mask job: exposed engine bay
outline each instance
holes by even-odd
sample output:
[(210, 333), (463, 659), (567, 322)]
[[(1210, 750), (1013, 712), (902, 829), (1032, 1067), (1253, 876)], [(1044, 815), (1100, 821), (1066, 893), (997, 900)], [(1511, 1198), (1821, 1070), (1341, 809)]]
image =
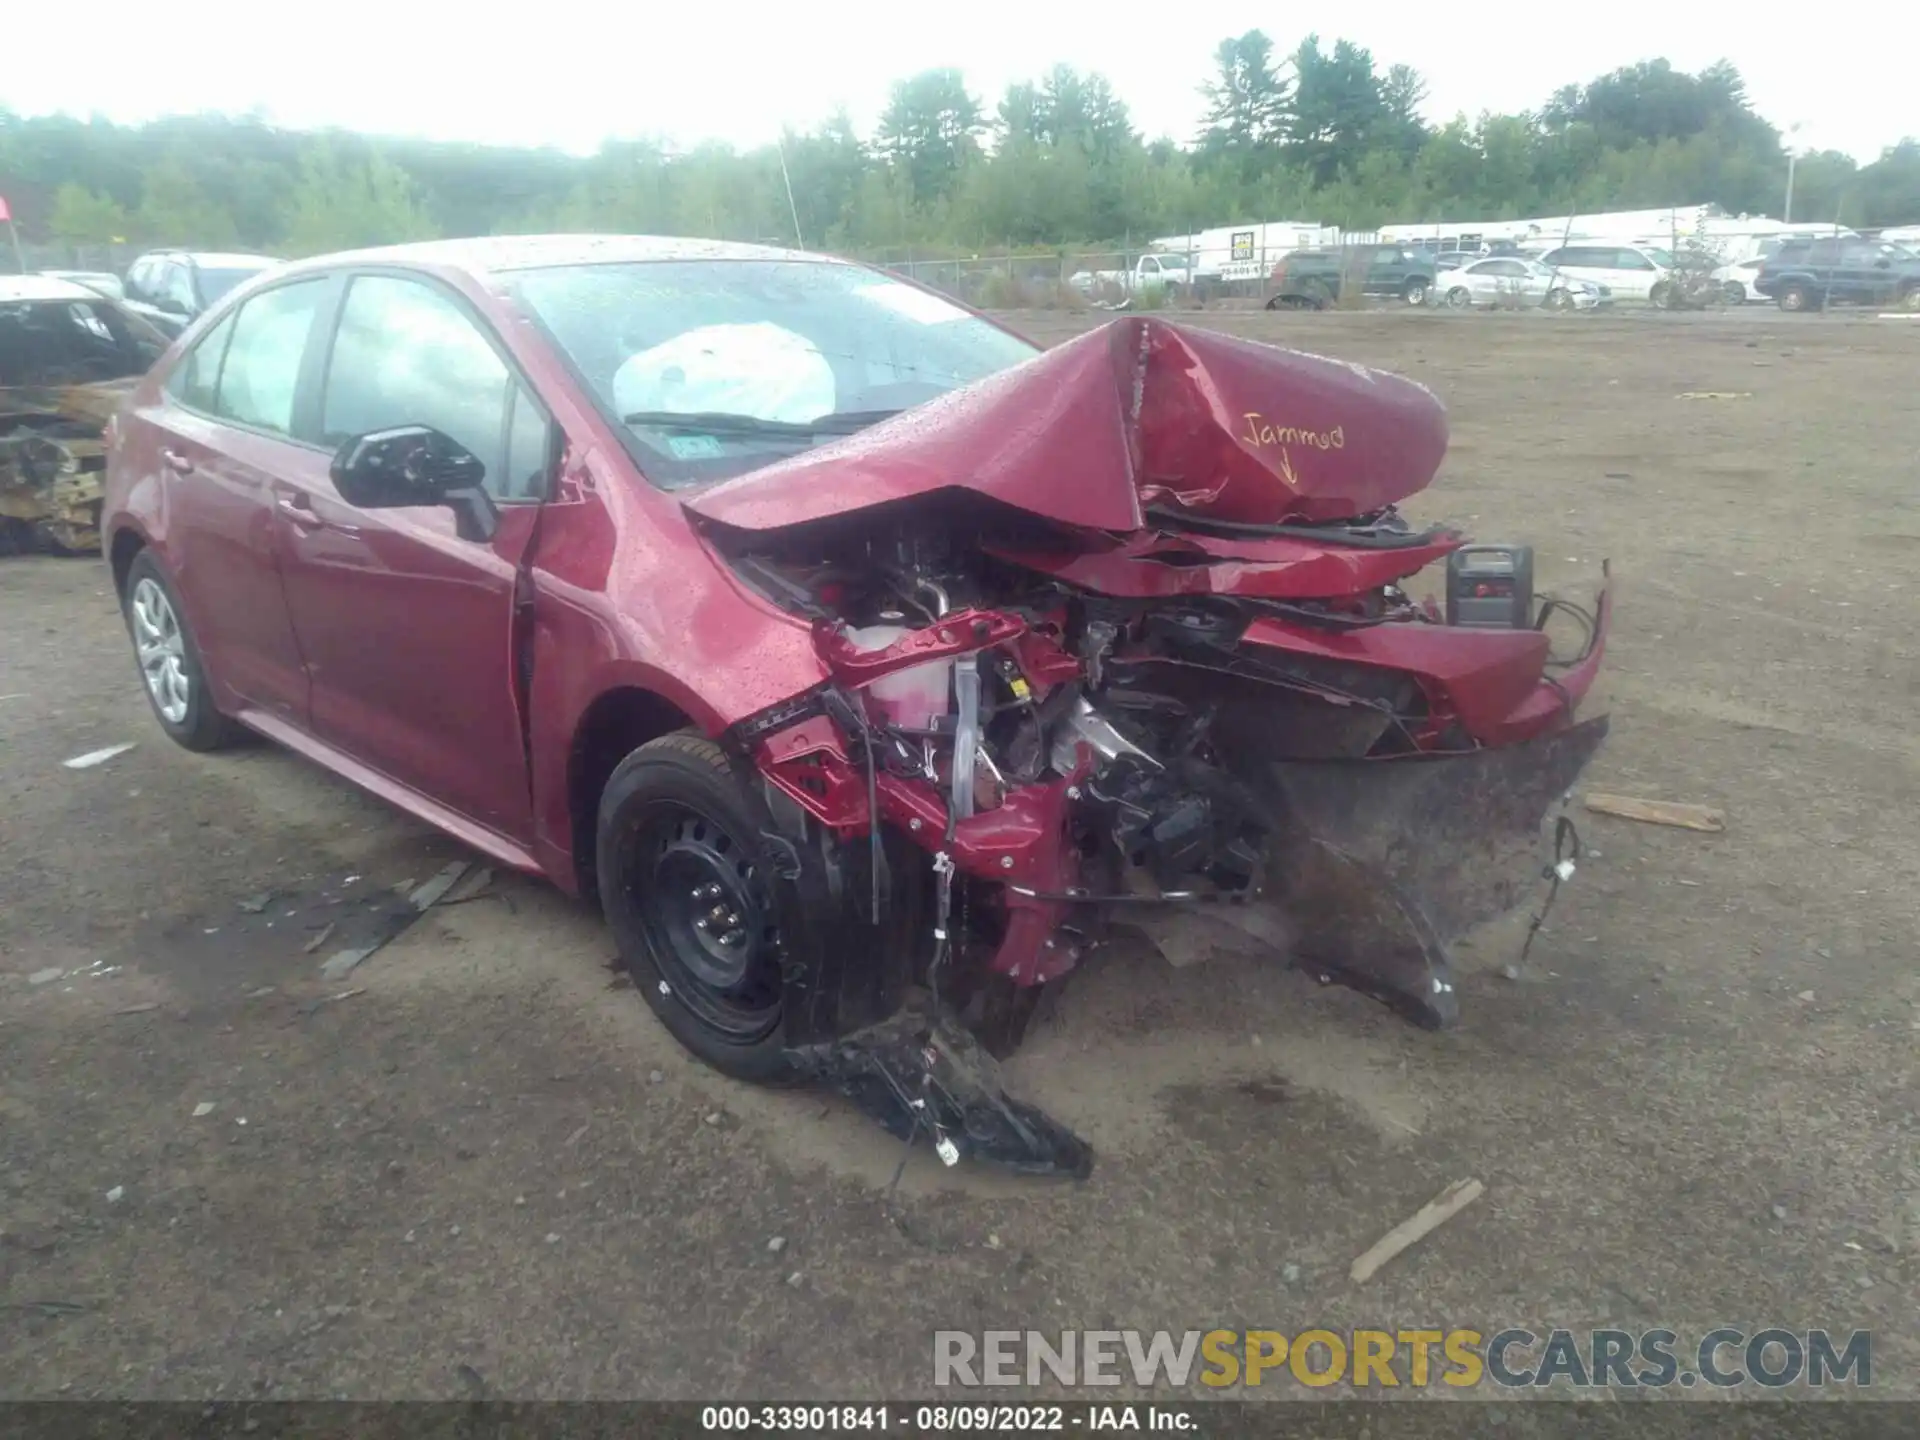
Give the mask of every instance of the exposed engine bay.
[[(1424, 465), (1437, 465), (1445, 434), (1437, 402), (1408, 381), (1145, 321), (1124, 321), (1080, 347), (1116, 371), (1137, 507), (1126, 526), (1070, 522), (1071, 496), (1018, 505), (990, 481), (829, 511), (805, 494), (768, 524), (763, 479), (750, 475), (701, 514), (707, 539), (749, 591), (810, 628), (825, 678), (815, 689), (735, 725), (726, 740), (759, 775), (800, 881), (811, 856), (825, 856), (837, 902), (893, 967), (853, 1004), (849, 979), (833, 982), (840, 1001), (788, 1025), (796, 1064), (843, 1088), (901, 1135), (928, 1134), (949, 1160), (971, 1153), (1033, 1171), (1085, 1174), (1091, 1151), (1068, 1130), (1001, 1092), (988, 1057), (1016, 1046), (1038, 1000), (1087, 959), (1116, 922), (1143, 933), (1178, 965), (1218, 945), (1242, 945), (1377, 997), (1423, 1027), (1451, 1025), (1460, 1014), (1447, 941), (1571, 873), (1563, 822), (1549, 863), (1542, 826), (1604, 737), (1607, 721), (1574, 717), (1598, 667), (1608, 617), (1605, 587), (1591, 610), (1533, 596), (1530, 554), (1520, 547), (1473, 547), (1452, 529), (1411, 527), (1390, 501), (1348, 514), (1304, 473), (1300, 452), (1351, 464), (1382, 380), (1407, 387), (1392, 397)], [(1249, 519), (1248, 484), (1146, 485), (1156, 446), (1190, 455), (1201, 436), (1260, 439), (1260, 417), (1181, 413), (1156, 392), (1155, 363), (1172, 351), (1189, 377), (1214, 344), (1214, 407), (1241, 359), (1299, 367), (1360, 410), (1265, 448), (1266, 519)], [(1416, 602), (1401, 585), (1429, 565), (1447, 566), (1447, 605)]]

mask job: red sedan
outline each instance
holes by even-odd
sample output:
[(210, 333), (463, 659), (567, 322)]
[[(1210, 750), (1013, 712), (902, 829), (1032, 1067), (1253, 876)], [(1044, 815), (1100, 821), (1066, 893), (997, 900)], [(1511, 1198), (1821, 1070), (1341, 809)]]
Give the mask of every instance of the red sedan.
[(215, 750), (243, 726), (289, 746), (508, 864), (600, 901), (643, 994), (683, 1044), (734, 1076), (834, 1083), (903, 1135), (1031, 1168), (1085, 1172), (1088, 1151), (1066, 1128), (1001, 1093), (972, 1051), (1015, 1044), (1039, 993), (1075, 969), (1113, 917), (1196, 923), (1367, 990), (1431, 1025), (1457, 1012), (1445, 938), (1515, 899), (1514, 865), (1605, 729), (1573, 714), (1599, 663), (1607, 617), (1603, 594), (1575, 655), (1553, 655), (1522, 550), (1482, 546), (1456, 578), (1457, 615), (1413, 605), (1397, 582), (1462, 547), (1453, 530), (1408, 526), (1393, 505), (1431, 480), (1446, 446), (1445, 412), (1422, 386), (1361, 367), (1129, 316), (1048, 353), (933, 293), (853, 263), (756, 247), (610, 236), (444, 241), (278, 267), (204, 315), (140, 385), (110, 432), (105, 544), (155, 716), (183, 746)]

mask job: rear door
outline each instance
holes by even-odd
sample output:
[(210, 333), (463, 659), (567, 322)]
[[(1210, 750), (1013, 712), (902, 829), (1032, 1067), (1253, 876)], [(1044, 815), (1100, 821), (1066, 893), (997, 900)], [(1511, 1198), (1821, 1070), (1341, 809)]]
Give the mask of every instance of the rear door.
[(1890, 301), (1896, 292), (1895, 276), (1889, 253), (1874, 241), (1856, 239), (1840, 241), (1840, 262), (1835, 283), (1834, 298), (1856, 303), (1878, 304)]
[(296, 724), (306, 724), (307, 680), (293, 635), (276, 566), (272, 485), (283, 477), (325, 467), (326, 456), (293, 437), (296, 394), (312, 335), (332, 282), (315, 276), (265, 290), (207, 330), (169, 374), (158, 404), (134, 412), (128, 440), (139, 469), (157, 478), (166, 497), (163, 551), (224, 710), (259, 708)]
[(531, 813), (521, 712), (514, 665), (513, 625), (518, 568), (530, 545), (551, 464), (551, 420), (490, 326), (458, 292), (419, 272), (367, 271), (352, 275), (322, 360), (312, 423), (326, 453), (353, 436), (404, 425), (428, 425), (460, 442), (485, 464), (484, 484), (500, 509), (498, 529), (489, 541), (462, 539), (451, 511), (439, 505), (362, 511), (344, 502), (323, 466), (277, 486), (277, 511), (289, 610), (312, 681), (312, 729), (321, 739), (422, 795), (520, 844), (531, 839)]

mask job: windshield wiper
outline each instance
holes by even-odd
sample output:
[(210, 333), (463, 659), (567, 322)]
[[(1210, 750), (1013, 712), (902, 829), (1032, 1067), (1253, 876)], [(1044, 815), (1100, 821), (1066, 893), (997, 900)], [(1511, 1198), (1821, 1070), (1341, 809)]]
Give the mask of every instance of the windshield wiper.
[(850, 434), (898, 414), (899, 409), (833, 412), (807, 422), (778, 421), (750, 415), (720, 412), (641, 411), (623, 416), (624, 423), (686, 432), (749, 438), (812, 438), (817, 436)]

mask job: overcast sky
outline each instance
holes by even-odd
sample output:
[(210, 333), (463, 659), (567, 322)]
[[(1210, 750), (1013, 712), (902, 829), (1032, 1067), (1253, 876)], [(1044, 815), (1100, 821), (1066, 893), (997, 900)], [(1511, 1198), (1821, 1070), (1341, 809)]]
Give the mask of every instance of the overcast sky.
[[(23, 113), (98, 113), (130, 122), (188, 110), (262, 111), (273, 123), (500, 143), (551, 144), (585, 154), (606, 138), (663, 135), (684, 143), (717, 138), (745, 147), (770, 141), (783, 123), (806, 129), (844, 103), (863, 134), (870, 133), (892, 80), (932, 66), (957, 65), (989, 110), (1010, 81), (1036, 77), (1057, 61), (1107, 74), (1147, 135), (1189, 140), (1198, 128), (1210, 52), (1220, 38), (1260, 26), (1287, 52), (1302, 38), (1297, 7), (1276, 4), (973, 0), (938, 5), (850, 0), (708, 3), (553, 0), (488, 6), (342, 0), (289, 7), (183, 0), (162, 6), (99, 0), (80, 15), (42, 2), (8, 7), (0, 104)], [(1864, 162), (1920, 125), (1912, 58), (1920, 41), (1920, 8), (1900, 0), (1874, 12), (1871, 43), (1809, 44), (1804, 26), (1768, 24), (1757, 6), (1623, 0), (1598, 8), (1489, 5), (1494, 23), (1475, 24), (1476, 7), (1419, 0), (1373, 0), (1324, 12), (1323, 40), (1338, 34), (1370, 48), (1379, 67), (1408, 62), (1429, 81), (1428, 118), (1535, 107), (1559, 86), (1657, 55), (1688, 71), (1727, 57), (1743, 72), (1755, 108), (1782, 129), (1800, 123), (1799, 145), (1848, 151)]]

